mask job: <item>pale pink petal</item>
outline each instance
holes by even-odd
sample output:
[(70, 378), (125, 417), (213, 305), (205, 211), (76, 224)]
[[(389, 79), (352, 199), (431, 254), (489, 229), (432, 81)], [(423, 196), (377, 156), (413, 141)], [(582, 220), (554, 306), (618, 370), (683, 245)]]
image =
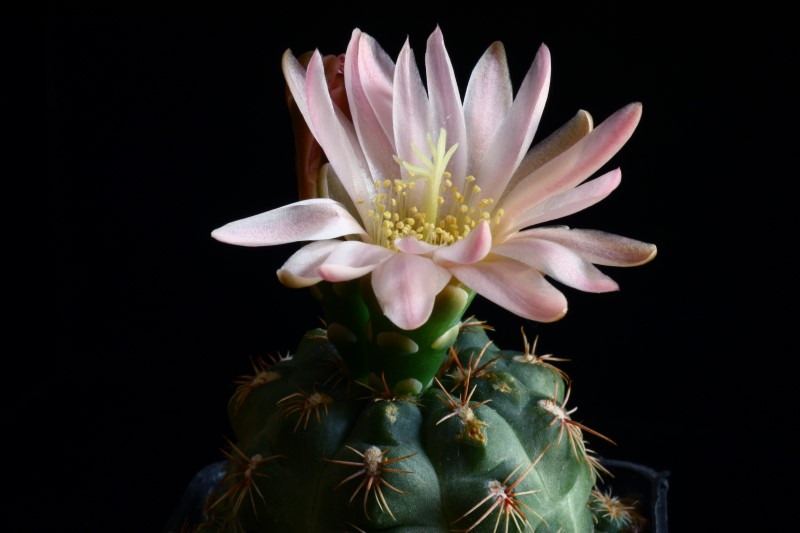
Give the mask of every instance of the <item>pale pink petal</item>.
[(519, 236), (527, 236), (531, 238), (544, 239), (560, 244), (571, 249), (593, 264), (621, 267), (639, 266), (648, 262), (656, 256), (657, 247), (652, 244), (597, 230), (579, 229), (570, 229), (564, 226), (536, 228), (522, 232)]
[(344, 115), (342, 111), (332, 103), (325, 77), (321, 55), (315, 51), (308, 65), (306, 79), (306, 99), (311, 128), (338, 176), (343, 178), (342, 182), (364, 219), (367, 208), (374, 196), (373, 183), (353, 125)]
[(443, 266), (447, 267), (452, 264), (470, 264), (482, 260), (489, 253), (492, 248), (492, 235), (488, 222), (482, 220), (475, 228), (470, 231), (466, 238), (459, 240), (452, 245), (439, 247), (436, 251), (433, 256), (434, 261)]
[(406, 237), (393, 241), (399, 251), (416, 255), (423, 255), (432, 253), (440, 247), (421, 240), (415, 237)]
[(375, 267), (396, 254), (385, 247), (364, 243), (359, 241), (342, 241), (318, 267), (318, 272), (323, 279), (333, 282), (344, 281), (360, 277), (372, 271)]
[(378, 121), (381, 125), (387, 138), (393, 143), (394, 139), (393, 110), (394, 73), (395, 67), (394, 62), (373, 38), (362, 32), (358, 58), (358, 68), (362, 85)]
[(388, 112), (391, 118), (392, 71), (383, 69), (384, 65), (376, 60), (376, 54), (370, 48), (378, 45), (358, 30), (354, 31), (348, 47), (344, 66), (345, 82), (350, 109), (354, 125), (373, 179), (397, 175), (397, 165), (393, 159), (394, 151), (392, 142), (386, 134), (378, 117), (378, 109), (373, 108), (373, 101), (381, 105), (381, 112)]
[[(416, 164), (417, 157), (411, 147), (415, 147), (424, 153), (428, 153), (426, 137), (429, 132), (428, 125), (428, 98), (416, 62), (413, 51), (410, 46), (407, 39), (399, 55), (395, 71), (393, 91), (393, 116), (395, 145), (398, 157), (404, 161)], [(402, 169), (403, 177), (408, 178), (406, 171)]]
[(392, 257), (379, 265), (372, 273), (372, 286), (379, 303), (385, 315), (400, 328), (410, 330), (418, 328), (428, 320), (432, 311), (436, 295), (446, 286), (450, 279), (450, 273), (427, 258), (417, 255), (397, 253)]
[(545, 279), (543, 275), (535, 269), (513, 260), (498, 260), (496, 261), (484, 261), (468, 265), (457, 265), (449, 267), (450, 272), (464, 284), (487, 299), (521, 317), (541, 322), (553, 322), (563, 317), (567, 310), (567, 302), (565, 296)]
[(444, 128), (447, 133), (447, 148), (455, 144), (459, 146), (450, 160), (448, 168), (452, 175), (453, 182), (459, 189), (466, 175), (466, 166), (468, 150), (465, 123), (460, 94), (450, 60), (445, 47), (442, 33), (438, 25), (427, 41), (427, 47), (425, 59), (427, 85), (430, 103), (430, 111), (428, 127), (434, 138), (438, 137), (440, 128)]
[(501, 196), (515, 170), (522, 160), (529, 148), (541, 118), (549, 90), (551, 67), (549, 48), (542, 44), (515, 98), (507, 117), (490, 144), (476, 176), (483, 191), (484, 196), (496, 198)]
[(291, 51), (287, 49), (282, 56), (282, 68), (287, 85), (298, 108), (305, 119), (307, 124), (311, 124), (306, 98), (306, 70), (303, 66), (296, 58)]
[(324, 240), (347, 235), (367, 235), (362, 227), (347, 211), (341, 204), (329, 199), (307, 199), (257, 215), (229, 223), (213, 231), (211, 236), (222, 242), (243, 246), (268, 246), (300, 241)]
[(587, 260), (571, 249), (555, 242), (539, 239), (529, 235), (521, 234), (520, 237), (513, 238), (500, 245), (493, 248), (492, 253), (524, 263), (568, 286), (587, 292), (606, 292), (618, 290), (618, 285), (608, 276), (596, 268)]
[(539, 203), (533, 205), (524, 213), (519, 215), (514, 226), (506, 227), (505, 235), (499, 235), (497, 240), (501, 240), (506, 236), (522, 228), (555, 220), (583, 210), (601, 201), (617, 188), (621, 180), (621, 173), (620, 169), (615, 169), (599, 177), (550, 197)]
[(612, 115), (589, 134), (562, 153), (523, 179), (508, 194), (502, 205), (505, 215), (496, 229), (497, 234), (505, 234), (508, 228), (518, 226), (517, 217), (522, 216), (533, 205), (549, 197), (576, 186), (586, 179), (608, 161), (624, 144), (631, 136), (641, 116), (641, 104), (635, 103), (623, 108)]
[(499, 42), (495, 42), (485, 52), (473, 70), (465, 93), (464, 104), (465, 123), (469, 150), (468, 156), (467, 175), (476, 175), (486, 151), (500, 126), (504, 121), (513, 102), (513, 91), (504, 46)]
[(301, 248), (291, 256), (277, 272), (279, 280), (285, 285), (292, 288), (301, 288), (316, 284), (322, 279), (317, 270), (334, 248), (346, 241), (332, 240), (313, 242)]
[[(546, 138), (537, 142), (528, 152), (520, 163), (506, 187), (506, 193), (514, 188), (520, 180), (526, 177), (546, 163), (565, 151), (591, 132), (593, 128), (593, 120), (590, 114), (583, 110), (579, 110), (574, 117)], [(502, 203), (505, 195), (501, 195), (498, 202)]]
[[(360, 215), (344, 186), (332, 167), (329, 163), (324, 163), (320, 169), (316, 184), (316, 197), (321, 198), (329, 198), (343, 205), (354, 219), (359, 219)], [(361, 238), (369, 243), (372, 240), (365, 234)]]

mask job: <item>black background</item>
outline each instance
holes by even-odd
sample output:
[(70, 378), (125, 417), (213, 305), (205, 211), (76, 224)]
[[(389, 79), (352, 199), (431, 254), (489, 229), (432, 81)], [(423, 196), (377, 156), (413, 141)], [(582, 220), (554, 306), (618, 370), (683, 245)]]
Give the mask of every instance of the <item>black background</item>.
[(225, 410), (236, 376), (249, 371), (249, 357), (291, 352), (304, 331), (318, 325), (320, 308), (306, 291), (283, 288), (273, 273), (298, 245), (249, 250), (212, 241), (208, 233), (224, 223), (291, 202), (296, 198), (292, 137), (279, 61), (284, 50), (342, 53), (355, 26), (371, 34), (395, 58), (407, 35), (420, 59), (429, 33), (440, 23), (462, 92), (474, 64), (491, 41), (504, 41), (516, 88), (542, 41), (551, 49), (553, 68), (550, 95), (536, 139), (543, 138), (582, 108), (592, 112), (596, 124), (629, 101), (644, 102), (643, 118), (632, 139), (607, 167), (621, 166), (624, 182), (607, 200), (565, 221), (572, 226), (597, 228), (658, 244), (659, 254), (651, 264), (631, 269), (605, 269), (621, 286), (620, 293), (589, 295), (566, 289), (571, 312), (555, 324), (528, 323), (478, 298), (471, 311), (496, 326), (495, 341), (502, 347), (521, 348), (520, 327), (539, 339), (539, 352), (571, 358), (564, 366), (574, 380), (571, 405), (580, 409), (572, 416), (617, 441), (618, 447), (592, 440), (600, 454), (670, 471), (670, 525), (672, 531), (753, 531), (789, 520), (773, 486), (796, 461), (788, 454), (796, 413), (784, 400), (793, 353), (784, 341), (793, 310), (788, 279), (792, 241), (777, 234), (789, 227), (792, 211), (786, 208), (797, 173), (780, 160), (793, 149), (791, 89), (784, 78), (797, 66), (779, 13), (699, 13), (689, 5), (665, 4), (635, 10), (607, 1), (592, 7), (526, 4), (523, 10), (492, 3), (474, 8), (385, 5), (391, 14), (347, 7), (282, 6), (270, 15), (103, 16), (51, 5), (44, 36), (49, 178), (45, 192), (51, 230), (45, 243), (54, 289), (41, 312), (47, 351), (26, 357), (6, 415), (13, 427), (14, 490), (10, 531), (159, 532), (194, 471), (219, 458), (224, 435), (229, 435)]

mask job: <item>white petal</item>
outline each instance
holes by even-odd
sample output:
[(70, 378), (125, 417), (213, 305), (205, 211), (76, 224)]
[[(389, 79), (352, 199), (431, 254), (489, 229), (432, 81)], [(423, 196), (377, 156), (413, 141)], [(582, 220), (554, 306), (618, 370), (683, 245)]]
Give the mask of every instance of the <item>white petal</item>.
[(282, 56), (282, 68), (287, 85), (298, 108), (304, 117), (307, 124), (311, 124), (306, 99), (306, 70), (299, 62), (288, 48)]
[(520, 236), (526, 235), (540, 239), (545, 239), (566, 246), (594, 264), (621, 267), (639, 266), (648, 262), (656, 256), (657, 250), (656, 245), (597, 230), (573, 229), (561, 226), (537, 228), (521, 232)]
[(464, 104), (464, 113), (469, 150), (468, 157), (467, 175), (476, 175), (483, 157), (499, 127), (505, 120), (513, 100), (513, 93), (504, 46), (499, 42), (495, 42), (485, 52), (473, 70), (465, 93)]
[(577, 186), (608, 161), (624, 144), (631, 136), (641, 116), (641, 104), (633, 103), (616, 112), (585, 137), (520, 181), (515, 188), (510, 191), (502, 205), (505, 215), (495, 229), (495, 234), (507, 234), (509, 227), (519, 227), (517, 217), (522, 216), (531, 206), (561, 192)]
[(322, 279), (317, 270), (334, 248), (345, 241), (333, 240), (327, 240), (313, 242), (303, 247), (292, 255), (277, 272), (279, 280), (285, 285), (292, 288), (301, 288), (316, 284)]
[(500, 127), (491, 143), (476, 175), (485, 197), (497, 198), (501, 196), (514, 172), (528, 150), (540, 121), (549, 90), (551, 68), (549, 48), (542, 44), (516, 96), (505, 121)]
[(563, 294), (546, 280), (543, 275), (533, 268), (513, 260), (499, 261), (484, 261), (469, 265), (458, 265), (449, 267), (450, 272), (467, 286), (489, 300), (521, 317), (541, 322), (551, 322), (562, 318), (567, 310), (567, 301)]
[[(397, 164), (393, 160), (394, 151), (392, 140), (386, 135), (378, 113), (390, 114), (386, 121), (391, 121), (391, 109), (392, 75), (391, 68), (387, 73), (385, 64), (376, 59), (380, 55), (375, 53), (374, 47), (383, 52), (372, 39), (355, 29), (347, 50), (345, 65), (345, 83), (349, 105), (356, 131), (373, 178), (378, 179), (396, 175)], [(372, 102), (378, 103), (380, 107), (375, 109)]]
[(359, 78), (372, 108), (388, 139), (393, 143), (394, 137), (394, 127), (392, 122), (393, 104), (394, 62), (371, 36), (362, 32), (359, 49), (358, 62)]
[(443, 266), (447, 267), (451, 264), (470, 264), (482, 260), (489, 252), (492, 248), (492, 237), (489, 225), (487, 221), (481, 221), (468, 235), (467, 237), (458, 241), (451, 245), (439, 247), (433, 255), (434, 260)]
[(588, 292), (606, 292), (618, 290), (618, 285), (609, 277), (596, 268), (587, 260), (569, 248), (557, 243), (536, 238), (529, 235), (523, 235), (507, 241), (501, 245), (495, 247), (492, 252), (524, 263), (560, 282), (577, 289)]
[(425, 61), (426, 65), (426, 76), (430, 105), (430, 111), (428, 127), (434, 138), (438, 137), (440, 128), (444, 128), (447, 133), (447, 148), (455, 144), (460, 145), (449, 162), (448, 169), (452, 175), (452, 181), (459, 189), (466, 175), (466, 165), (468, 150), (465, 124), (460, 95), (450, 59), (445, 48), (441, 30), (438, 26), (428, 39)]
[(329, 161), (342, 181), (363, 219), (366, 220), (366, 210), (374, 195), (372, 180), (353, 125), (331, 100), (320, 54), (315, 51), (308, 65), (306, 79), (306, 100), (311, 121), (310, 126)]
[(378, 266), (372, 273), (372, 286), (379, 303), (385, 315), (400, 328), (407, 330), (416, 329), (425, 323), (431, 314), (436, 296), (447, 284), (450, 278), (450, 273), (427, 258), (413, 254), (397, 253), (391, 258)]
[[(521, 179), (526, 177), (546, 163), (565, 151), (591, 132), (593, 128), (593, 120), (590, 114), (583, 110), (579, 110), (574, 117), (546, 138), (536, 143), (523, 158), (506, 187), (506, 192), (514, 188)], [(498, 200), (501, 204), (506, 195), (501, 195)]]
[[(395, 71), (393, 91), (393, 116), (395, 143), (398, 157), (404, 161), (415, 163), (417, 158), (413, 151), (413, 146), (430, 156), (427, 146), (426, 137), (428, 133), (428, 99), (416, 62), (413, 51), (407, 39), (399, 55)], [(404, 178), (409, 177), (404, 169), (402, 171)]]
[(406, 238), (397, 239), (393, 242), (399, 251), (416, 255), (423, 255), (432, 253), (440, 247), (413, 237), (404, 237)]
[(544, 201), (534, 205), (524, 213), (518, 216), (515, 225), (506, 228), (506, 234), (510, 234), (522, 228), (555, 220), (583, 210), (601, 201), (617, 188), (621, 180), (621, 173), (619, 169), (615, 169), (605, 174), (582, 184), (575, 188), (564, 191), (548, 198)]
[(372, 271), (375, 267), (396, 254), (387, 248), (358, 241), (342, 241), (330, 254), (318, 268), (318, 272), (323, 279), (333, 282), (344, 281), (360, 277)]
[(292, 242), (330, 239), (347, 235), (367, 235), (359, 223), (354, 219), (341, 204), (329, 199), (307, 199), (257, 215), (229, 223), (213, 231), (211, 237), (226, 243), (251, 247), (276, 245)]
[[(360, 215), (353, 202), (330, 163), (325, 163), (320, 168), (317, 179), (316, 186), (316, 196), (319, 198), (329, 198), (343, 205), (353, 218), (358, 220)], [(370, 240), (367, 235), (363, 235), (362, 239), (369, 243)]]

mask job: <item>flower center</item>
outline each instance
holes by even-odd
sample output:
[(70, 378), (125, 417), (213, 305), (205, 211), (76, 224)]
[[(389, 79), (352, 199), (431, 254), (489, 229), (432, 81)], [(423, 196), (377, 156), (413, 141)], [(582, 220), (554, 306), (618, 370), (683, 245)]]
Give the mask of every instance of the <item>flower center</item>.
[(407, 172), (409, 179), (387, 179), (375, 182), (376, 192), (373, 209), (368, 210), (368, 230), (374, 243), (396, 250), (395, 240), (407, 237), (412, 237), (434, 245), (449, 245), (465, 237), (482, 219), (496, 225), (503, 215), (503, 209), (498, 209), (492, 217), (491, 207), (494, 203), (493, 198), (482, 198), (481, 191), (474, 176), (466, 176), (461, 187), (455, 186), (446, 167), (459, 144), (454, 144), (447, 148), (446, 130), (442, 128), (435, 142), (431, 134), (427, 134), (427, 143), (431, 156), (427, 157), (415, 146), (411, 147), (420, 164), (416, 165), (395, 157), (395, 161)]

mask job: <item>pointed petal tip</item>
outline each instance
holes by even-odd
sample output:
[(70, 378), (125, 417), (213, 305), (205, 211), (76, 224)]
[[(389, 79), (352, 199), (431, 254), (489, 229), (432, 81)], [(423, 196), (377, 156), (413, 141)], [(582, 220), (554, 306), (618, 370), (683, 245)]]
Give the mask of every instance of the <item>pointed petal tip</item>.
[(551, 55), (549, 48), (545, 43), (542, 43), (538, 49), (536, 54), (536, 58), (537, 58), (541, 57), (549, 62)]
[(286, 269), (278, 269), (276, 272), (279, 282), (285, 286), (291, 288), (305, 288), (316, 284), (322, 279), (306, 278), (298, 276)]
[(223, 226), (212, 231), (210, 235), (213, 239), (226, 244), (235, 244), (232, 234), (227, 230), (229, 223)]
[(643, 104), (637, 101), (629, 104), (623, 108), (627, 112), (636, 116), (637, 121), (641, 117), (643, 109)]
[(568, 311), (568, 307), (566, 305), (560, 312), (548, 318), (538, 320), (543, 323), (550, 323), (555, 322), (564, 318)]
[(594, 122), (593, 118), (589, 112), (585, 110), (581, 109), (575, 114), (575, 119), (586, 125), (586, 126), (590, 132), (594, 127)]
[(631, 266), (638, 266), (643, 265), (650, 262), (656, 257), (657, 253), (657, 246), (654, 244), (646, 243), (646, 247), (650, 252), (648, 256), (641, 261)]

